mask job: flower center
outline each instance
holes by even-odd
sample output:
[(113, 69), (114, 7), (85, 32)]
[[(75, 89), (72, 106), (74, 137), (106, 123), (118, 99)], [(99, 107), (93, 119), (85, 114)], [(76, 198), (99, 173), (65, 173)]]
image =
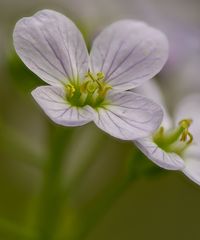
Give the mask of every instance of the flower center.
[(66, 98), (69, 103), (73, 106), (82, 107), (88, 105), (94, 108), (102, 107), (102, 106), (107, 104), (105, 100), (107, 93), (112, 87), (105, 82), (105, 77), (104, 73), (100, 72), (99, 72), (95, 75), (88, 70), (83, 81), (79, 82), (72, 81), (66, 85)]
[(179, 122), (179, 126), (176, 128), (165, 132), (164, 128), (162, 127), (155, 133), (153, 139), (154, 141), (159, 147), (168, 152), (173, 152), (179, 154), (177, 155), (182, 155), (182, 154), (188, 147), (193, 141), (193, 137), (191, 133), (189, 132), (189, 128), (192, 123), (192, 120), (190, 119), (184, 119)]

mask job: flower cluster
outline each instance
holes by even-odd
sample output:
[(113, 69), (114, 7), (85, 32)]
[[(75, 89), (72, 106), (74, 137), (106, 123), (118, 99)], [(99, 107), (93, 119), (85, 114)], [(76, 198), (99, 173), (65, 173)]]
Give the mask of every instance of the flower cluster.
[(54, 122), (66, 126), (80, 126), (92, 121), (101, 129), (115, 137), (126, 140), (133, 140), (137, 147), (150, 159), (162, 168), (173, 170), (180, 170), (200, 186), (200, 147), (197, 141), (200, 136), (200, 115), (197, 111), (200, 100), (200, 96), (190, 96), (186, 98), (178, 105), (174, 120), (170, 119), (166, 108), (162, 109), (160, 105), (166, 106), (154, 82), (149, 82), (138, 88), (144, 82), (150, 79), (158, 73), (166, 62), (168, 54), (168, 43), (165, 36), (159, 31), (141, 22), (130, 20), (119, 21), (111, 25), (101, 32), (94, 41), (89, 56), (83, 37), (73, 22), (61, 14), (51, 10), (43, 10), (30, 17), (21, 19), (16, 25), (14, 32), (14, 43), (16, 51), (26, 66), (42, 79), (49, 85), (39, 87), (32, 91), (32, 95), (45, 112)]
[(146, 137), (153, 133), (159, 126), (163, 117), (162, 107), (145, 97), (128, 90), (135, 88), (156, 75), (161, 69), (167, 60), (168, 54), (168, 43), (166, 37), (159, 31), (149, 26), (142, 22), (130, 20), (125, 20), (114, 23), (101, 32), (94, 41), (89, 55), (84, 41), (80, 32), (71, 20), (61, 14), (51, 10), (43, 10), (38, 12), (33, 17), (23, 18), (16, 24), (14, 31), (14, 43), (16, 51), (26, 66), (42, 79), (49, 85), (36, 88), (32, 93), (32, 95), (48, 116), (56, 123), (66, 126), (80, 126), (92, 121), (100, 128), (111, 135), (118, 138), (128, 140), (133, 140)]

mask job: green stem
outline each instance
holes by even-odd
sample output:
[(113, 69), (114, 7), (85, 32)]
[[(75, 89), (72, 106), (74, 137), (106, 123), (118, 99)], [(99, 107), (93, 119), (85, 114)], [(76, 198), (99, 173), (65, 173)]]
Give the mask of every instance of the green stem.
[(39, 220), (39, 240), (49, 240), (54, 239), (56, 232), (57, 228), (57, 224), (60, 212), (61, 188), (61, 174), (64, 155), (66, 148), (66, 142), (69, 142), (70, 137), (72, 130), (67, 128), (67, 130), (63, 128), (56, 127), (50, 130), (49, 143), (49, 151), (45, 168), (43, 188), (41, 198)]
[[(96, 157), (101, 149), (102, 149), (102, 144), (104, 143), (105, 145), (105, 140), (107, 139), (106, 135), (102, 134), (100, 135), (94, 139), (95, 142), (93, 147), (92, 147), (87, 155), (83, 158), (85, 159), (81, 159), (82, 164), (78, 170), (78, 171), (72, 179), (68, 184), (65, 191), (64, 192), (63, 199), (66, 200), (66, 198), (70, 196), (73, 192), (73, 191), (77, 190), (78, 187), (87, 173), (90, 169), (90, 168), (96, 159)], [(97, 138), (97, 140), (95, 139)]]
[[(107, 142), (106, 140), (108, 139), (106, 135), (104, 134), (98, 133), (98, 135), (93, 136), (90, 146), (90, 151), (86, 151), (88, 152), (83, 156), (84, 155), (79, 156), (81, 157), (81, 163), (76, 172), (73, 176), (64, 187), (62, 199), (62, 204), (64, 205), (65, 203), (65, 206), (67, 201), (67, 204), (69, 200), (74, 197), (74, 195), (79, 188), (84, 179), (87, 175), (94, 163), (97, 159), (97, 156), (100, 154), (103, 147)], [(71, 236), (73, 236), (75, 230), (76, 232), (77, 230), (77, 225), (75, 229), (75, 227), (76, 223), (72, 223), (72, 227), (68, 227), (68, 231), (64, 232), (59, 239), (67, 239), (69, 238), (71, 240)], [(64, 210), (63, 212), (63, 216), (62, 220), (66, 218), (66, 214)]]

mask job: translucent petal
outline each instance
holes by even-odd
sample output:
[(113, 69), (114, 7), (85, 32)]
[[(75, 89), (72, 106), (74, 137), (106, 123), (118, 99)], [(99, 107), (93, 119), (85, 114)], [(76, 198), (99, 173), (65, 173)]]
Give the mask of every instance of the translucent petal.
[(160, 148), (155, 144), (151, 138), (146, 138), (135, 141), (134, 140), (134, 144), (151, 160), (156, 164), (161, 167), (165, 169), (172, 170), (181, 170), (184, 166), (184, 162), (178, 155), (174, 153), (170, 153), (166, 152)]
[(161, 105), (163, 109), (164, 115), (162, 123), (162, 126), (168, 129), (172, 127), (172, 119), (171, 119), (169, 114), (167, 108), (164, 98), (164, 97), (162, 94), (161, 90), (158, 85), (154, 79), (150, 79), (152, 80), (148, 81), (144, 84), (143, 85), (132, 90), (133, 91), (142, 95), (150, 99), (151, 99), (155, 102)]
[(145, 24), (146, 23), (130, 20), (122, 20), (124, 21), (119, 21), (109, 26), (97, 36), (93, 44), (91, 52), (91, 67), (94, 72), (98, 72), (100, 71), (104, 72), (106, 81), (116, 90), (127, 90), (140, 85), (146, 80), (150, 79), (158, 73), (166, 62), (168, 55), (168, 42), (164, 34), (157, 30)]
[(156, 104), (150, 100), (137, 94), (128, 91), (120, 93), (110, 92), (107, 99), (107, 101), (110, 103), (104, 108), (97, 109), (95, 121), (96, 125), (106, 132), (115, 137), (126, 140), (132, 140), (148, 136), (158, 128), (162, 120), (163, 113), (159, 105)]
[(92, 121), (92, 112), (90, 107), (89, 106), (82, 108), (73, 107), (68, 104), (65, 97), (65, 93), (63, 89), (61, 88), (56, 87), (52, 86), (41, 86), (32, 91), (32, 94), (34, 98), (41, 107), (46, 114), (56, 123), (65, 126), (80, 126)]
[(199, 185), (200, 185), (200, 146), (198, 145), (194, 146), (191, 146), (186, 152), (184, 156), (185, 161), (185, 165), (186, 165), (183, 171), (185, 175), (191, 179), (193, 181)]
[(189, 130), (193, 135), (194, 139), (194, 142), (200, 142), (200, 113), (199, 109), (200, 99), (200, 94), (193, 94), (183, 98), (183, 99), (178, 105), (176, 109), (175, 116), (175, 117), (177, 124), (180, 120), (185, 119), (192, 119), (193, 121), (193, 122), (190, 127)]
[(56, 86), (65, 83), (72, 78), (82, 77), (88, 69), (88, 54), (84, 40), (80, 32), (71, 20), (61, 14), (51, 10), (41, 10), (31, 17), (22, 18), (22, 19), (18, 21), (15, 27), (13, 35), (14, 40), (14, 44), (16, 51), (26, 66), (47, 83)]

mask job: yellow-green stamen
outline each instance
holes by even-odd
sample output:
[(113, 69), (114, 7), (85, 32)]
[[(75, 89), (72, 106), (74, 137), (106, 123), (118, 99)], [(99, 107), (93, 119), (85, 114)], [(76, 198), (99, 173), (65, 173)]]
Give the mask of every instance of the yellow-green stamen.
[(96, 74), (94, 74), (88, 70), (88, 71), (85, 75), (85, 79), (82, 81), (69, 81), (71, 82), (66, 85), (66, 98), (68, 102), (69, 103), (73, 106), (82, 107), (88, 105), (94, 108), (96, 108), (101, 107), (101, 106), (106, 104), (105, 98), (106, 98), (107, 93), (112, 87), (105, 82), (105, 76), (103, 72), (99, 72)]
[(153, 138), (154, 141), (159, 147), (168, 152), (173, 152), (178, 154), (181, 155), (185, 150), (193, 141), (193, 137), (189, 130), (190, 125), (191, 127), (192, 121), (191, 119), (184, 119), (179, 122), (179, 126), (176, 129), (165, 132), (164, 128), (162, 127), (157, 131)]

